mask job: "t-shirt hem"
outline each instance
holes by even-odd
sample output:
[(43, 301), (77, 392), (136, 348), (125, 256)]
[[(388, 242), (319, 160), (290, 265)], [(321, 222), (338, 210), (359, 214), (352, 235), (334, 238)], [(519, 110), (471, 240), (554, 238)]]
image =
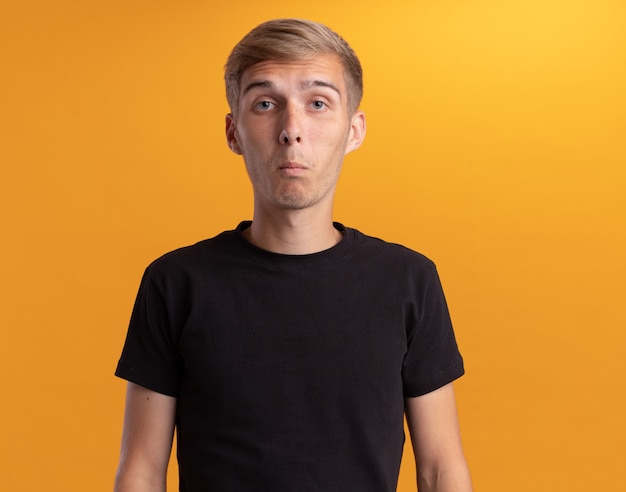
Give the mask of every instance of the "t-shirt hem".
[(465, 372), (462, 359), (459, 358), (451, 365), (435, 374), (430, 378), (412, 386), (406, 386), (404, 392), (404, 397), (416, 397), (424, 395), (440, 388), (458, 379), (465, 374)]
[(162, 384), (155, 382), (155, 378), (148, 375), (140, 371), (133, 367), (124, 366), (119, 364), (115, 372), (115, 376), (161, 394), (163, 394), (167, 396), (176, 397), (178, 392), (176, 390)]

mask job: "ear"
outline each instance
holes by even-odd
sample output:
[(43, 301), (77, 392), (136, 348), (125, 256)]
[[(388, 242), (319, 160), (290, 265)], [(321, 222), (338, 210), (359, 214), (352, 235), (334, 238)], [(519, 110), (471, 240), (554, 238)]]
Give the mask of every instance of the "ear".
[(228, 113), (225, 118), (226, 130), (226, 137), (228, 146), (234, 153), (238, 155), (242, 155), (241, 149), (237, 140), (236, 125), (232, 113)]
[(357, 149), (362, 143), (365, 137), (366, 131), (366, 125), (365, 114), (361, 111), (356, 111), (351, 120), (351, 125), (345, 152), (344, 154), (347, 154), (352, 151)]

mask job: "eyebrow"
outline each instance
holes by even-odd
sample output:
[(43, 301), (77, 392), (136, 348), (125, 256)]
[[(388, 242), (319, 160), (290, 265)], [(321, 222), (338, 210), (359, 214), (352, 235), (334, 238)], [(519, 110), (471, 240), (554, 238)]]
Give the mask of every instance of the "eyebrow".
[(271, 88), (273, 84), (269, 81), (254, 81), (256, 82), (252, 82), (246, 86), (242, 92), (242, 95), (244, 95), (254, 88), (258, 87)]
[[(306, 80), (301, 82), (299, 86), (303, 89), (309, 89), (313, 87), (325, 87), (330, 89), (334, 91), (341, 96), (341, 92), (337, 86), (331, 82), (322, 80), (315, 79), (313, 80)], [(267, 80), (260, 80), (258, 81), (254, 81), (248, 84), (243, 90), (241, 95), (244, 95), (253, 89), (259, 87), (272, 89), (274, 85), (271, 81)]]
[(309, 89), (313, 87), (324, 87), (329, 88), (333, 90), (341, 96), (341, 92), (337, 86), (331, 82), (322, 80), (316, 80), (303, 81), (300, 85), (302, 89)]

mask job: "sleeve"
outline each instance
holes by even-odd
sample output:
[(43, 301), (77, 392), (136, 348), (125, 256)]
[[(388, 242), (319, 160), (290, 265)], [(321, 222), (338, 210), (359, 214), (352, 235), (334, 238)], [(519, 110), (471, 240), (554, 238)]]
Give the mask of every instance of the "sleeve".
[(171, 314), (163, 294), (163, 290), (153, 278), (151, 269), (149, 266), (144, 273), (134, 306), (124, 346), (114, 375), (166, 395), (177, 396), (182, 363), (180, 358), (175, 335), (171, 321)]
[(421, 289), (417, 289), (417, 303), (414, 307), (412, 316), (408, 316), (407, 339), (407, 352), (403, 365), (402, 373), (405, 397), (412, 397), (419, 396), (435, 390), (451, 382), (464, 374), (464, 366), (462, 357), (458, 349), (446, 301), (437, 271), (433, 265), (429, 279)]

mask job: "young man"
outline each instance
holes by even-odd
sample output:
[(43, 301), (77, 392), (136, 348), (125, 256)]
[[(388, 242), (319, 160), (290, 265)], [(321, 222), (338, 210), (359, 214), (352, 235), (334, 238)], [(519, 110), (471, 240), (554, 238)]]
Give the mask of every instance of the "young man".
[(264, 23), (249, 33), (233, 50), (226, 65), (227, 96), (232, 113), (226, 116), (226, 138), (231, 151), (242, 155), (255, 192), (253, 220), (196, 245), (170, 252), (149, 266), (143, 278), (116, 375), (129, 380), (120, 464), (116, 482), (116, 491), (164, 491), (167, 465), (176, 428), (181, 491), (383, 492), (396, 490), (404, 437), (403, 420), (406, 414), (417, 462), (419, 491), (470, 491), (469, 473), (461, 448), (452, 381), (464, 373), (435, 266), (426, 258), (401, 246), (389, 244), (332, 221), (334, 191), (345, 154), (359, 148), (365, 135), (365, 116), (358, 109), (362, 93), (362, 74), (359, 60), (343, 39), (322, 25), (302, 20), (286, 19)]

